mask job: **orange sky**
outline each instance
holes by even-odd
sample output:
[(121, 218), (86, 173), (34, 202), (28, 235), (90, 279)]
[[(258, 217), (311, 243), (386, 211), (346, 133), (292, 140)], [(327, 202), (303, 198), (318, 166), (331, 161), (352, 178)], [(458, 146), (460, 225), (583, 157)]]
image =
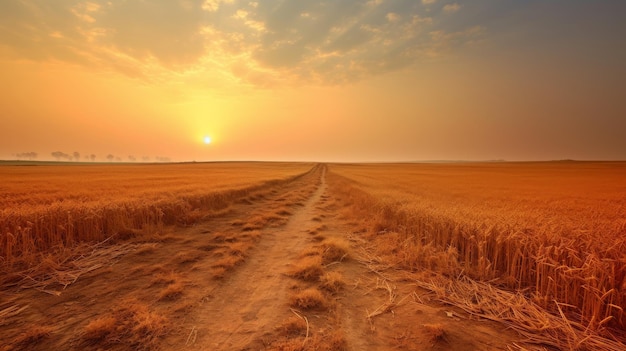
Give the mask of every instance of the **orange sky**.
[[(486, 0), (460, 1), (433, 0), (251, 1), (226, 0), (134, 1), (57, 1), (13, 0), (0, 2), (0, 78), (0, 159), (12, 159), (25, 152), (36, 152), (38, 160), (53, 160), (52, 152), (92, 154), (101, 162), (110, 154), (121, 160), (167, 157), (173, 161), (248, 160), (361, 161), (470, 160), (626, 159), (626, 47), (624, 43), (626, 2), (567, 0), (544, 1)], [(212, 144), (203, 144), (204, 136), (212, 137)]]

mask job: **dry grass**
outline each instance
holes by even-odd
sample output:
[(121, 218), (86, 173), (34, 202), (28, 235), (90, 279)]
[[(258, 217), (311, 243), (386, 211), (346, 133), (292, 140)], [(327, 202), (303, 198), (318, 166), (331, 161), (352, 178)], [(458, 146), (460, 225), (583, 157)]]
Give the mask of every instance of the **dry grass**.
[(234, 255), (230, 256), (226, 256), (221, 258), (215, 262), (210, 266), (213, 268), (221, 268), (227, 271), (231, 269), (244, 261), (244, 257), (237, 255)]
[(299, 256), (301, 257), (314, 256), (321, 256), (322, 251), (321, 250), (319, 247), (307, 247), (301, 252)]
[(185, 283), (180, 280), (173, 282), (166, 286), (159, 294), (159, 300), (173, 300), (178, 298), (182, 295), (185, 288)]
[(320, 279), (320, 287), (324, 290), (332, 294), (336, 294), (345, 286), (345, 282), (341, 273), (333, 271), (324, 274)]
[(319, 290), (315, 288), (310, 288), (301, 291), (295, 294), (291, 298), (291, 306), (295, 308), (299, 308), (304, 310), (317, 309), (324, 309), (329, 306), (329, 302)]
[(429, 340), (432, 344), (445, 340), (446, 334), (443, 324), (437, 323), (435, 324), (426, 324), (422, 325), (423, 329)]
[(308, 350), (304, 345), (303, 338), (291, 339), (283, 339), (285, 338), (273, 341), (270, 346), (265, 349), (271, 351), (303, 351)]
[(177, 253), (170, 261), (174, 264), (181, 265), (185, 265), (197, 262), (201, 260), (206, 257), (206, 252), (199, 250), (195, 250), (182, 251)]
[(156, 349), (159, 339), (163, 337), (167, 331), (167, 322), (165, 318), (149, 310), (148, 306), (136, 301), (126, 301), (109, 314), (92, 320), (85, 327), (82, 337), (84, 345), (96, 345), (109, 348), (119, 344), (125, 345), (137, 350), (149, 350)]
[(303, 337), (285, 338), (281, 338), (272, 342), (265, 350), (272, 351), (344, 351), (348, 350), (347, 343), (343, 334), (339, 329), (322, 334), (317, 334), (310, 338), (306, 339)]
[(232, 255), (244, 257), (247, 251), (251, 248), (252, 244), (251, 242), (234, 242), (236, 243), (231, 243), (227, 245), (229, 255)]
[(313, 345), (317, 344), (314, 349), (324, 351), (348, 351), (348, 345), (342, 330), (333, 330), (327, 335), (322, 336), (314, 339), (312, 343)]
[(322, 261), (321, 257), (317, 256), (304, 256), (293, 265), (290, 270), (288, 274), (294, 278), (313, 282), (318, 281), (324, 272), (322, 265)]
[(137, 255), (143, 256), (144, 255), (148, 255), (155, 252), (159, 245), (158, 243), (145, 243), (140, 245), (134, 253)]
[(29, 326), (12, 341), (11, 345), (8, 345), (8, 350), (25, 350), (30, 349), (46, 340), (54, 330), (54, 328), (48, 326), (32, 325), (34, 326)]
[(289, 318), (277, 328), (277, 330), (280, 336), (291, 338), (302, 336), (306, 336), (307, 329), (307, 325), (305, 320), (296, 316), (293, 316)]
[(348, 257), (348, 253), (350, 249), (350, 245), (345, 240), (337, 238), (331, 238), (325, 240), (322, 244), (322, 263), (326, 265), (333, 262), (339, 262), (343, 260)]

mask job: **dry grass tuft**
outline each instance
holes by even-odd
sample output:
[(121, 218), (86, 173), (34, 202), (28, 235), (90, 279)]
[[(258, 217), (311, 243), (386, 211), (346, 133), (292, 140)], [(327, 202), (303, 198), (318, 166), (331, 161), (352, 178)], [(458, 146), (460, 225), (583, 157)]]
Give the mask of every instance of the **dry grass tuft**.
[(317, 256), (306, 256), (297, 261), (288, 274), (293, 278), (300, 279), (306, 281), (318, 281), (324, 272), (323, 270), (321, 257)]
[(430, 342), (435, 343), (445, 340), (446, 334), (445, 330), (442, 324), (438, 323), (436, 324), (424, 324), (423, 326), (424, 330), (430, 341)]
[(299, 336), (306, 336), (307, 326), (305, 320), (296, 316), (292, 316), (278, 327), (277, 330), (281, 336), (287, 337), (291, 338)]
[(90, 341), (94, 343), (94, 344), (104, 342), (106, 343), (105, 339), (117, 331), (118, 319), (112, 315), (109, 315), (92, 320), (85, 328), (85, 333), (83, 338)]
[(305, 310), (312, 309), (323, 309), (327, 308), (329, 304), (327, 300), (324, 296), (318, 289), (314, 288), (310, 288), (304, 290), (297, 293), (291, 297), (291, 306), (296, 308), (300, 308)]
[(321, 256), (321, 252), (320, 248), (316, 247), (308, 247), (302, 251), (299, 256), (301, 257), (314, 256)]
[(331, 332), (330, 331), (330, 335), (325, 335), (321, 341), (319, 346), (313, 348), (316, 350), (327, 351), (347, 351), (348, 347), (347, 342), (343, 333), (341, 330), (335, 330)]
[(332, 294), (338, 293), (345, 285), (342, 274), (338, 272), (332, 271), (334, 272), (328, 272), (320, 278), (320, 287), (324, 290)]
[(222, 268), (227, 271), (231, 269), (244, 261), (244, 257), (237, 255), (234, 255), (230, 256), (226, 256), (219, 259), (219, 260), (212, 264), (211, 268)]
[(233, 242), (235, 243), (230, 243), (228, 246), (228, 253), (231, 255), (241, 256), (244, 257), (246, 252), (247, 252), (252, 245), (250, 242)]
[(323, 242), (322, 247), (323, 252), (322, 257), (323, 264), (328, 264), (334, 262), (341, 261), (347, 257), (350, 249), (349, 244), (345, 240), (334, 238), (330, 239), (327, 239)]
[(149, 310), (148, 306), (137, 301), (125, 301), (111, 313), (93, 320), (86, 326), (82, 338), (85, 345), (97, 345), (101, 347), (109, 348), (115, 345), (125, 345), (133, 349), (140, 350), (151, 350), (157, 347), (159, 339), (164, 336), (167, 330), (167, 320), (163, 317)]
[(176, 299), (181, 296), (184, 290), (185, 286), (185, 285), (182, 281), (178, 280), (170, 284), (164, 289), (163, 289), (159, 295), (159, 300), (172, 300)]
[[(40, 343), (45, 339), (49, 337), (51, 333), (54, 329), (52, 327), (44, 326), (35, 326), (37, 325), (28, 327), (25, 331), (21, 333), (13, 340), (12, 345), (15, 349), (22, 350), (29, 349)], [(9, 351), (13, 348), (9, 347)]]
[(195, 263), (201, 260), (206, 257), (206, 252), (199, 250), (190, 250), (188, 251), (184, 251), (177, 253), (172, 259), (172, 263), (180, 265), (186, 265), (191, 263)]

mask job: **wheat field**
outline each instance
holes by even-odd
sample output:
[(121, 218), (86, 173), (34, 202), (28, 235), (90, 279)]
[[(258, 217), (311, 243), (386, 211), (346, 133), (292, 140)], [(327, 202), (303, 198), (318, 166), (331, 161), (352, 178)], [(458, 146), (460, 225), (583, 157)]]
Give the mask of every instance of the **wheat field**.
[[(62, 349), (73, 343), (89, 347), (118, 346), (122, 349), (208, 349), (217, 344), (225, 350), (233, 346), (278, 350), (415, 349), (426, 344), (443, 349), (482, 349), (498, 338), (497, 350), (623, 350), (624, 344), (626, 293), (626, 162), (332, 164), (232, 162), (222, 163), (1, 166), (0, 171), (0, 283), (6, 288), (0, 308), (0, 337), (8, 346), (1, 350), (46, 349), (46, 341)], [(18, 335), (20, 323), (30, 326)], [(67, 324), (70, 315), (81, 315)], [(82, 304), (98, 304), (85, 310)]]
[(6, 166), (0, 167), (0, 257), (0, 264), (11, 265), (16, 261), (27, 262), (34, 256), (49, 249), (70, 247), (80, 242), (91, 242), (104, 240), (115, 235), (126, 235), (134, 230), (166, 224), (191, 224), (209, 212), (227, 208), (233, 199), (272, 182), (285, 181), (311, 170), (312, 165), (304, 163), (229, 163), (150, 165), (78, 165)]
[(567, 316), (568, 321), (584, 329), (597, 331), (609, 336), (612, 328), (623, 330), (626, 325), (626, 316), (623, 311), (626, 301), (626, 163), (556, 162), (552, 163), (416, 164), (330, 165), (330, 177), (336, 185), (334, 191), (341, 193), (354, 216), (368, 219), (364, 229), (370, 232), (370, 238), (401, 268), (411, 270), (427, 268), (455, 277), (462, 275), (521, 292), (539, 306), (558, 315)]

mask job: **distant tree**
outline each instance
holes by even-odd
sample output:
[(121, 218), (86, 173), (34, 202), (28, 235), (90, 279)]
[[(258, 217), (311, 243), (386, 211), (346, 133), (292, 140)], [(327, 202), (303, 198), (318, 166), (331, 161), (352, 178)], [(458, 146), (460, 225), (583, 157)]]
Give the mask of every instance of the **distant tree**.
[(70, 157), (69, 155), (63, 152), (59, 151), (56, 151), (51, 153), (51, 155), (58, 161), (60, 161), (61, 158), (69, 159)]
[(79, 160), (80, 162), (80, 153), (76, 151), (74, 152), (73, 153), (74, 160), (78, 162)]
[(170, 158), (169, 157), (157, 156), (154, 158), (158, 161), (156, 162), (170, 162)]
[(144, 162), (148, 162), (150, 161), (150, 157), (148, 156), (143, 156), (142, 159)]
[(32, 160), (37, 158), (38, 154), (35, 152), (25, 152), (23, 153), (19, 153), (15, 155), (18, 159), (25, 159)]
[(128, 158), (130, 162), (134, 162), (136, 161), (136, 157), (133, 155), (129, 155)]
[(94, 154), (90, 154), (92, 155), (89, 155), (90, 160), (93, 162), (95, 161), (96, 157), (96, 155)]
[(115, 156), (111, 154), (110, 154), (106, 156), (107, 160), (110, 162), (112, 162), (114, 160)]

